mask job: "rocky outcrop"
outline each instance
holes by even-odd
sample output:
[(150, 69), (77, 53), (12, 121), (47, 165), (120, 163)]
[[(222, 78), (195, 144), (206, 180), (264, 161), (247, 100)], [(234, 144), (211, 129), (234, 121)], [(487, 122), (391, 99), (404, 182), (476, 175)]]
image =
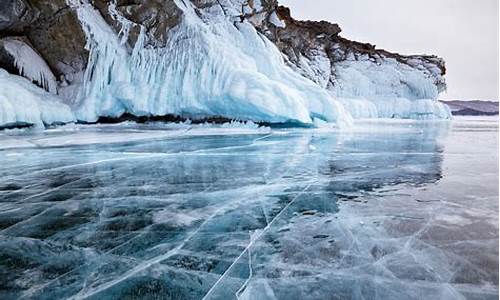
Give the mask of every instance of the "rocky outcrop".
[[(264, 34), (276, 44), (286, 57), (288, 63), (298, 72), (325, 87), (335, 85), (335, 63), (344, 61), (351, 55), (356, 59), (365, 55), (376, 64), (382, 59), (391, 58), (413, 67), (422, 66), (422, 71), (430, 75), (438, 69), (440, 76), (435, 81), (442, 91), (446, 86), (442, 77), (446, 71), (443, 60), (433, 56), (405, 56), (379, 49), (370, 44), (351, 41), (340, 36), (341, 30), (339, 25), (323, 21), (301, 21), (293, 19), (288, 8), (278, 5), (277, 0), (257, 1), (233, 1), (197, 0), (192, 2), (201, 12), (212, 10), (216, 7), (231, 13), (231, 17), (238, 17), (250, 21)], [(76, 73), (84, 70), (88, 59), (88, 54), (85, 48), (86, 38), (75, 13), (64, 0), (1, 0), (0, 21), (0, 36), (24, 36), (44, 58), (57, 76)], [(94, 0), (93, 4), (100, 12), (107, 22), (113, 26), (117, 33), (123, 30), (123, 21), (144, 26), (148, 37), (148, 44), (158, 48), (165, 45), (169, 30), (179, 24), (182, 17), (182, 13), (175, 1), (133, 0)], [(126, 32), (129, 44), (133, 46), (139, 33), (139, 26), (131, 26)], [(286, 25), (278, 27), (273, 23), (272, 17), (274, 13)], [(0, 60), (0, 66), (10, 70), (8, 61)], [(330, 71), (318, 66), (331, 63)], [(240, 16), (236, 13), (240, 7)]]
[[(367, 59), (376, 64), (380, 64), (387, 59), (393, 59), (400, 63), (419, 70), (432, 79), (440, 91), (446, 90), (446, 84), (444, 78), (446, 71), (444, 60), (436, 56), (426, 55), (403, 55), (376, 48), (376, 46), (368, 43), (361, 43), (344, 38), (340, 35), (341, 29), (339, 25), (323, 21), (301, 21), (292, 19), (289, 8), (277, 5), (276, 1), (272, 1), (274, 5), (273, 10), (266, 12), (267, 16), (262, 23), (258, 24), (258, 28), (279, 47), (285, 56), (290, 66), (305, 76), (322, 86), (332, 88), (336, 85), (336, 79), (335, 64), (351, 59), (356, 60)], [(270, 17), (274, 10), (281, 21), (285, 22), (285, 26), (275, 26)], [(326, 67), (320, 69), (320, 65), (330, 65), (331, 72), (327, 72)]]
[[(137, 40), (141, 25), (143, 27), (148, 37), (147, 45), (155, 47), (161, 47), (165, 46), (167, 40), (169, 29), (173, 28), (180, 23), (182, 12), (174, 1), (170, 0), (162, 1), (140, 0), (120, 0), (116, 1), (104, 0), (95, 0), (94, 4), (106, 21), (113, 26), (116, 31), (128, 35), (128, 42), (132, 48)], [(133, 26), (125, 28), (123, 26), (128, 23)]]
[[(293, 19), (288, 8), (279, 5), (278, 0), (50, 0), (0, 0), (0, 39), (14, 38), (20, 41), (46, 63), (50, 70), (43, 71), (57, 79), (58, 89), (49, 89), (54, 93), (59, 93), (69, 104), (80, 103), (74, 100), (84, 81), (90, 81), (99, 74), (101, 81), (96, 86), (108, 85), (114, 80), (118, 87), (111, 87), (105, 92), (119, 102), (114, 109), (126, 113), (155, 114), (157, 110), (151, 111), (152, 106), (158, 108), (158, 103), (150, 103), (138, 109), (133, 87), (123, 85), (136, 80), (126, 65), (116, 68), (119, 59), (128, 60), (139, 67), (145, 67), (141, 60), (151, 64), (161, 62), (157, 70), (182, 69), (184, 64), (203, 64), (202, 58), (193, 59), (181, 53), (194, 50), (181, 47), (199, 47), (201, 56), (211, 51), (213, 47), (204, 45), (206, 37), (198, 36), (198, 25), (180, 34), (178, 29), (190, 22), (184, 22), (186, 18), (196, 18), (207, 24), (207, 30), (222, 38), (232, 29), (224, 27), (231, 22), (236, 30), (244, 28), (238, 24), (251, 24), (258, 32), (260, 37), (264, 36), (278, 48), (284, 61), (292, 70), (315, 83), (321, 88), (328, 90), (332, 97), (345, 99), (344, 105), (354, 98), (363, 100), (361, 107), (366, 108), (366, 98), (376, 104), (368, 103), (371, 109), (380, 111), (369, 116), (399, 116), (385, 106), (394, 105), (386, 99), (436, 99), (438, 94), (446, 88), (444, 77), (446, 70), (443, 60), (435, 56), (419, 55), (406, 56), (378, 49), (374, 45), (352, 41), (342, 37), (340, 26), (324, 21), (301, 21)], [(96, 33), (82, 19), (82, 7), (86, 7), (104, 21), (103, 26), (120, 39), (118, 43), (101, 46), (103, 53), (96, 51)], [(24, 76), (48, 90), (43, 80), (34, 80), (19, 70), (20, 62), (0, 44), (0, 67), (11, 73)], [(151, 55), (175, 55), (179, 65), (174, 67), (168, 63), (168, 59), (153, 59)], [(116, 60), (110, 59), (109, 66), (94, 70), (104, 55), (117, 56)], [(135, 90), (146, 90), (159, 85), (143, 78), (145, 85)], [(111, 80), (105, 72), (124, 71), (121, 78)], [(274, 96), (283, 94), (283, 91), (265, 86), (264, 90)], [(93, 119), (106, 115), (97, 115), (101, 109), (92, 109)], [(210, 92), (197, 97), (210, 97), (214, 89), (206, 89)], [(155, 72), (150, 65), (140, 72)], [(305, 89), (297, 88), (292, 98), (297, 96)], [(405, 104), (408, 116), (412, 108), (409, 102)], [(201, 38), (193, 44), (182, 40)], [(99, 101), (94, 90), (91, 101)], [(351, 110), (353, 116), (366, 117)], [(319, 97), (325, 102), (324, 89)], [(123, 53), (118, 47), (123, 47), (130, 57)], [(302, 119), (310, 119), (305, 114), (300, 114)], [(157, 97), (162, 93), (158, 91), (153, 97)], [(217, 111), (227, 111), (217, 106)], [(272, 77), (278, 74), (264, 74)], [(168, 80), (159, 75), (160, 80)]]
[[(32, 47), (41, 55), (50, 67), (54, 74), (61, 80), (65, 80), (65, 78), (84, 70), (87, 64), (88, 58), (88, 52), (85, 47), (86, 42), (86, 38), (76, 14), (68, 5), (64, 0), (0, 0), (0, 37), (12, 36), (16, 36), (27, 40)], [(0, 67), (12, 71), (11, 60), (0, 60)]]

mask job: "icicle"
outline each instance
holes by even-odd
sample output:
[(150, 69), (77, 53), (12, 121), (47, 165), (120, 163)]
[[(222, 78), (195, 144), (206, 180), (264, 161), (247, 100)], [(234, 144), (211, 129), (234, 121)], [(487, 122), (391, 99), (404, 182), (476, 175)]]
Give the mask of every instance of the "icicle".
[(131, 28), (136, 24), (127, 19), (121, 15), (121, 13), (116, 10), (116, 0), (113, 0), (109, 5), (109, 10), (111, 17), (115, 20), (120, 23), (121, 27), (120, 32), (119, 30), (118, 36), (120, 39), (120, 44), (125, 44), (127, 41)]
[(57, 92), (57, 86), (56, 79), (46, 62), (29, 46), (22, 41), (10, 38), (7, 38), (2, 40), (6, 51), (14, 57), (15, 65), (18, 69), (21, 75), (37, 83), (49, 92), (56, 94)]

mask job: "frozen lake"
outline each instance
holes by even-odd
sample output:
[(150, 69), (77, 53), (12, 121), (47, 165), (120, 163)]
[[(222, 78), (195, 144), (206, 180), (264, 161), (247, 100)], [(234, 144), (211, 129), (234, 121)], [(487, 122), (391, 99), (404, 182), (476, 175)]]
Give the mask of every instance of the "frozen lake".
[(400, 121), (362, 122), (352, 130), (343, 133), (326, 129), (282, 129), (175, 127), (124, 125), (65, 127), (40, 133), (0, 132), (0, 299), (376, 299), (498, 299), (498, 118), (457, 118), (452, 123)]

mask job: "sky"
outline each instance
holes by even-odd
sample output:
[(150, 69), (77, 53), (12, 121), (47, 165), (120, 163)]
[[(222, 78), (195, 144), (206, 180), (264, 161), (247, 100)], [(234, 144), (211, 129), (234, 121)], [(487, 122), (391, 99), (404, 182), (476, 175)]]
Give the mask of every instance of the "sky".
[(280, 4), (290, 7), (293, 18), (304, 20), (325, 20), (340, 24), (343, 37), (373, 44), (380, 48), (404, 54), (434, 54), (444, 58), (446, 62), (448, 90), (440, 96), (444, 99), (472, 100), (473, 99), (498, 101), (499, 74), (498, 69), (498, 0), (363, 0), (279, 0)]

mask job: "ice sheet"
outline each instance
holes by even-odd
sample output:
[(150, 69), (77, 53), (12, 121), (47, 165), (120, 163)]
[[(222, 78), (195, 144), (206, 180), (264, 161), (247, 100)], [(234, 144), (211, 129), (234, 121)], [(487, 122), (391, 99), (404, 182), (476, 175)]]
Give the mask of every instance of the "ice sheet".
[[(319, 299), (328, 297), (366, 299), (497, 299), (498, 292), (498, 125), (494, 119), (466, 120), (458, 119), (451, 126), (438, 122), (365, 122), (359, 131), (341, 133), (324, 130), (280, 130), (257, 134), (152, 137), (120, 143), (107, 143), (109, 128), (97, 128), (74, 132), (74, 139), (93, 130), (102, 137), (101, 143), (95, 144), (6, 149), (0, 150), (0, 279), (2, 299), (108, 299), (169, 297), (180, 299)], [(67, 135), (68, 131), (60, 130), (49, 133), (54, 137)]]

